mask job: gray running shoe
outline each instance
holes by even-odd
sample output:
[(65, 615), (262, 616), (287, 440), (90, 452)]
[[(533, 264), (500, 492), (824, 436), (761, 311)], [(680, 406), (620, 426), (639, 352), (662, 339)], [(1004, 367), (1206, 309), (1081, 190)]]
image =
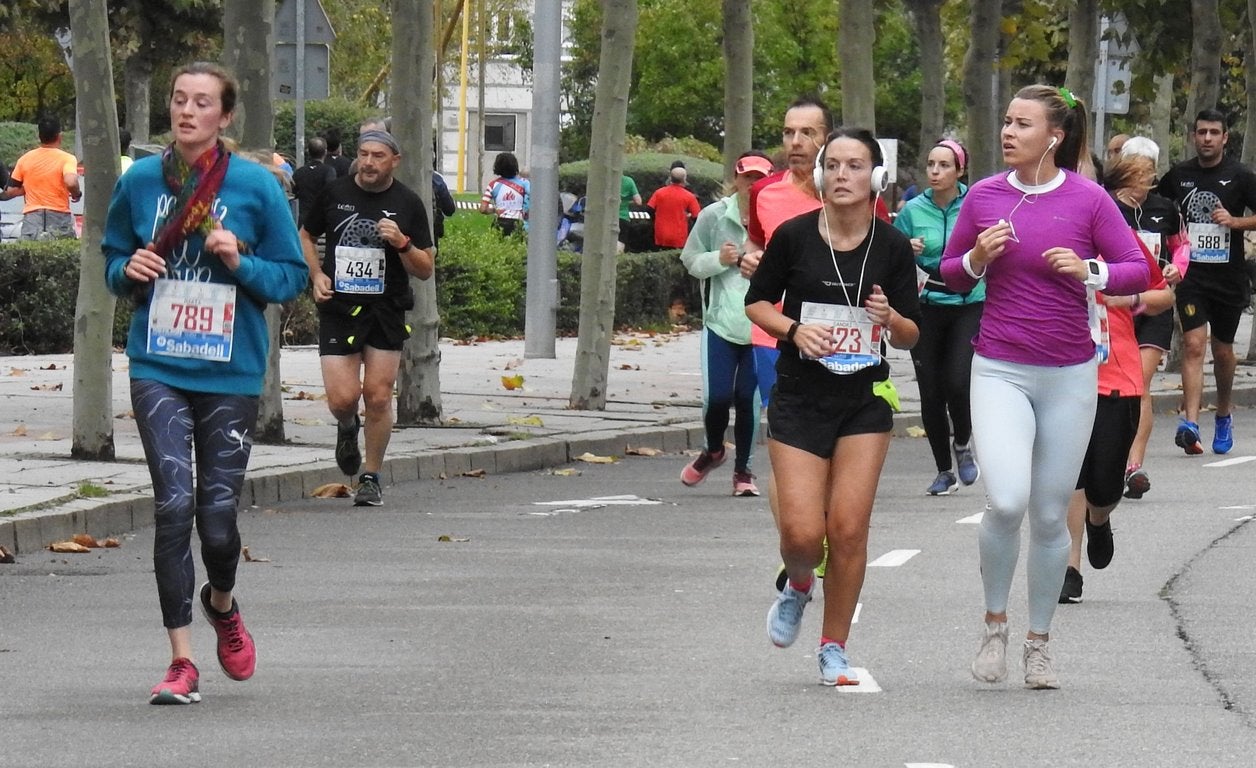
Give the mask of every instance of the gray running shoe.
[(972, 664), (971, 671), (976, 680), (989, 683), (997, 683), (1005, 680), (1008, 673), (1006, 658), (1006, 649), (1008, 641), (1007, 626), (1006, 622), (986, 622), (983, 628), (981, 645), (976, 658)]
[(372, 473), (365, 473), (360, 477), (359, 484), (354, 500), (354, 506), (382, 506), (382, 493), (378, 477)]
[(1038, 690), (1047, 689), (1059, 689), (1060, 685), (1054, 669), (1050, 653), (1048, 649), (1048, 640), (1033, 640), (1025, 639), (1023, 649), (1023, 663), (1025, 671), (1025, 688)]

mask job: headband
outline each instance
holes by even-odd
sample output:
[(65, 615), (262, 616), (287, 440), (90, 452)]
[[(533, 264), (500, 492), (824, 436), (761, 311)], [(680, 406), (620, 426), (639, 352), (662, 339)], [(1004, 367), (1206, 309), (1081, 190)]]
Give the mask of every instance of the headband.
[(400, 148), (394, 137), (386, 131), (378, 130), (370, 130), (359, 135), (358, 141), (359, 146), (368, 142), (377, 142), (385, 145), (396, 155), (400, 155)]
[(934, 145), (950, 149), (955, 155), (960, 168), (967, 169), (967, 153), (961, 144), (951, 139), (941, 139)]

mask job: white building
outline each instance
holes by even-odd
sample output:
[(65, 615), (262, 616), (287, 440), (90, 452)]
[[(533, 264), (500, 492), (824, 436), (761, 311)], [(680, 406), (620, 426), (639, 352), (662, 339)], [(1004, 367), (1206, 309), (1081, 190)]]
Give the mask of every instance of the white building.
[[(489, 58), (485, 63), (483, 88), (477, 81), (479, 70), (472, 54), (465, 76), (465, 87), (460, 79), (457, 59), (447, 63), (437, 138), (438, 153), (435, 166), (444, 176), (453, 191), (481, 191), (492, 177), (493, 162), (498, 152), (512, 152), (518, 159), (521, 170), (526, 173), (529, 167), (529, 150), (532, 128), (532, 85), (512, 54)], [(512, 33), (521, 20), (534, 18), (535, 0), (520, 0), (519, 5), (526, 10), (496, 15), (490, 22), (488, 39), (490, 51), (511, 40)], [(560, 39), (567, 41), (566, 26), (571, 0), (563, 0), (563, 28)], [(465, 130), (460, 106), (465, 97)], [(478, 100), (483, 93), (483, 107)]]

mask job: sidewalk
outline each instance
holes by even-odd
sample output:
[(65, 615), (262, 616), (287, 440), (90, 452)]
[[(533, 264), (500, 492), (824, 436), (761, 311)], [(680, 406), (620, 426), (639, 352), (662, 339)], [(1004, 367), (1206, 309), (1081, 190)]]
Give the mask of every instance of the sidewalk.
[[(383, 485), (458, 475), (475, 469), (494, 474), (534, 470), (566, 464), (585, 453), (622, 457), (628, 448), (645, 447), (674, 452), (700, 449), (703, 439), (698, 331), (672, 334), (616, 334), (612, 342), (606, 411), (577, 411), (568, 409), (577, 340), (558, 339), (555, 359), (523, 359), (523, 340), (441, 344), (442, 427), (399, 427), (394, 430), (382, 476)], [(150, 481), (130, 408), (126, 356), (114, 356), (113, 402), (116, 462), (94, 462), (71, 459), (73, 355), (0, 358), (0, 515), (0, 544), (15, 553), (31, 553), (82, 531), (101, 538), (153, 524)], [(286, 444), (254, 444), (241, 504), (260, 507), (306, 497), (313, 488), (328, 482), (347, 482), (333, 462), (335, 428), (325, 406), (317, 350), (302, 346), (281, 352)], [(895, 421), (898, 435), (919, 424), (919, 398), (908, 353), (891, 349), (890, 360), (903, 411)], [(1157, 411), (1176, 409), (1181, 395), (1178, 375), (1158, 373), (1153, 384)], [(1256, 405), (1256, 367), (1238, 367), (1234, 400), (1238, 406)], [(1235, 349), (1245, 353), (1251, 322), (1244, 317)], [(522, 375), (522, 388), (508, 391), (501, 379)], [(1212, 392), (1211, 365), (1206, 367), (1206, 391)], [(1240, 424), (1239, 439), (1245, 439), (1250, 425)]]

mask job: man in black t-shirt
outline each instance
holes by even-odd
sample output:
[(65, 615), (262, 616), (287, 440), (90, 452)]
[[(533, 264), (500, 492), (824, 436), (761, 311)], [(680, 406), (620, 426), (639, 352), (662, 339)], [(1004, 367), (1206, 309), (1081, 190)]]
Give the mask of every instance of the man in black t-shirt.
[[(320, 357), (329, 410), (338, 421), (336, 459), (341, 470), (351, 476), (363, 469), (354, 503), (358, 506), (382, 504), (379, 474), (393, 423), (393, 393), (403, 345), (411, 332), (404, 315), (415, 303), (408, 277), (431, 278), (434, 252), (426, 210), (419, 196), (392, 176), (402, 157), (395, 139), (386, 131), (368, 131), (360, 135), (355, 174), (329, 183), (308, 213), (300, 233), (320, 322)], [(365, 400), (365, 462), (358, 447), (359, 402)], [(320, 259), (315, 242), (325, 234), (326, 250)]]
[(1214, 453), (1225, 454), (1233, 448), (1231, 396), (1236, 364), (1233, 343), (1241, 315), (1250, 300), (1250, 286), (1245, 268), (1243, 231), (1256, 229), (1256, 215), (1243, 216), (1246, 211), (1256, 211), (1256, 174), (1224, 153), (1228, 135), (1224, 115), (1214, 109), (1204, 109), (1195, 119), (1192, 135), (1197, 157), (1174, 166), (1161, 180), (1157, 192), (1179, 204), (1191, 241), (1191, 264), (1178, 288), (1176, 302), (1183, 332), (1184, 357), (1182, 367), (1184, 412), (1175, 435), (1175, 443), (1191, 456), (1202, 453), (1198, 422), (1203, 386), (1203, 363), (1210, 330), (1217, 394), (1216, 429), (1212, 446)]
[(298, 202), (298, 225), (303, 224), (308, 212), (326, 185), (337, 178), (335, 168), (325, 162), (327, 148), (325, 140), (319, 137), (312, 137), (307, 142), (307, 163), (293, 173), (294, 194)]

